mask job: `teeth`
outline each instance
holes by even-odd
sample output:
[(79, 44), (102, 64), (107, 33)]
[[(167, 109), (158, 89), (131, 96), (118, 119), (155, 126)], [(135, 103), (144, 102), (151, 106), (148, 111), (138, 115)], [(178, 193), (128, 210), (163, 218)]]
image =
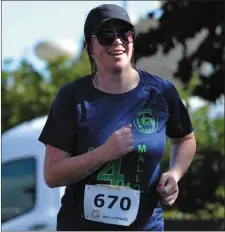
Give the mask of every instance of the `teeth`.
[(116, 55), (120, 55), (124, 53), (122, 52), (109, 52), (109, 54)]

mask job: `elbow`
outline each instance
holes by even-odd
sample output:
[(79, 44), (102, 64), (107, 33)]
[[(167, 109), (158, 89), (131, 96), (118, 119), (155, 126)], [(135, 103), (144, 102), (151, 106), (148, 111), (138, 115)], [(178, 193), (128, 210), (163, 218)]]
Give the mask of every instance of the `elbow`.
[(59, 187), (58, 182), (57, 184), (57, 180), (54, 175), (49, 172), (45, 171), (44, 176), (44, 180), (46, 184), (49, 188), (54, 188)]
[(55, 183), (47, 179), (45, 179), (45, 181), (46, 185), (50, 188), (54, 188), (58, 187)]
[(188, 143), (188, 147), (191, 147), (193, 151), (192, 151), (194, 155), (195, 155), (195, 154), (197, 150), (197, 146), (196, 139), (194, 135), (194, 133), (192, 133), (192, 137), (190, 139), (189, 137)]

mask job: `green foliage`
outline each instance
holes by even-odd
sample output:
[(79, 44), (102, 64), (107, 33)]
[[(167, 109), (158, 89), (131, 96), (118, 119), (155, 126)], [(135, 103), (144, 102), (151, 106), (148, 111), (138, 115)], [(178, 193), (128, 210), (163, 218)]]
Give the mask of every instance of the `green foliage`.
[(77, 79), (90, 73), (90, 67), (87, 53), (84, 51), (78, 61), (70, 61), (63, 57), (50, 63), (47, 63), (45, 68), (42, 73), (38, 72), (26, 59), (22, 59), (18, 67), (14, 70), (10, 69), (13, 60), (5, 60), (4, 64), (6, 68), (2, 71), (2, 132), (22, 122), (41, 116), (48, 114), (49, 109), (57, 93), (62, 86), (67, 83)]
[[(193, 112), (189, 110), (195, 132), (197, 144), (197, 152), (189, 169), (179, 183), (179, 187), (180, 191), (178, 199), (174, 205), (165, 209), (164, 217), (167, 219), (209, 219), (211, 218), (224, 219), (224, 202), (225, 198), (224, 191), (224, 174), (225, 170), (224, 163), (225, 154), (224, 149), (224, 118), (219, 117), (213, 119), (209, 117), (209, 111), (210, 107), (207, 103), (206, 105)], [(168, 169), (169, 163), (170, 144), (168, 142), (167, 145), (166, 154), (162, 162), (162, 171)], [(183, 89), (179, 89), (180, 94), (189, 106), (188, 99), (191, 88), (187, 92)], [(196, 82), (192, 83), (194, 88)]]

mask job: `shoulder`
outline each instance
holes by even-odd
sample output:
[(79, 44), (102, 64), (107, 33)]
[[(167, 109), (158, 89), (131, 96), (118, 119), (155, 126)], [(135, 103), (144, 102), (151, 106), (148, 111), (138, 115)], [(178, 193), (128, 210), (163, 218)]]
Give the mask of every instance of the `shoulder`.
[(87, 92), (90, 87), (91, 89), (91, 81), (92, 75), (90, 74), (68, 83), (62, 86), (59, 90), (57, 96), (57, 98), (65, 97), (68, 98), (76, 98), (81, 95), (85, 92)]
[(146, 87), (150, 89), (148, 90), (151, 91), (153, 89), (160, 95), (167, 106), (167, 107), (171, 112), (171, 110), (173, 107), (175, 101), (180, 100), (180, 97), (178, 92), (174, 84), (170, 81), (165, 78), (160, 77), (156, 75), (153, 75), (147, 72), (143, 71), (140, 71), (141, 75), (145, 76), (146, 82)]
[(90, 83), (90, 82), (92, 75), (90, 74), (73, 81), (66, 84), (61, 87), (60, 92), (68, 92), (66, 91), (70, 92), (75, 90), (79, 92), (81, 91), (81, 87), (83, 90), (83, 88), (87, 88), (89, 83)]
[(141, 70), (139, 70), (139, 71), (141, 75), (145, 76), (146, 80), (146, 84), (156, 88), (161, 92), (165, 94), (176, 89), (173, 83), (165, 78), (160, 77), (156, 75), (153, 75), (145, 71)]

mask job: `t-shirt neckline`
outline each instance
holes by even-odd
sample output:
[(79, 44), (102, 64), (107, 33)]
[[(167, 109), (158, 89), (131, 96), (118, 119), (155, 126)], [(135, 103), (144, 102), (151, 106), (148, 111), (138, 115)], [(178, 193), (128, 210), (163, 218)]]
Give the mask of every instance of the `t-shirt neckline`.
[(136, 93), (137, 92), (144, 86), (145, 86), (146, 82), (146, 78), (144, 74), (139, 70), (135, 70), (138, 72), (140, 79), (140, 80), (137, 86), (131, 90), (127, 92), (118, 94), (114, 94), (105, 92), (100, 90), (94, 86), (92, 79), (94, 74), (92, 74), (90, 80), (90, 84), (95, 94), (103, 96), (104, 98), (115, 99), (121, 98), (125, 98)]

